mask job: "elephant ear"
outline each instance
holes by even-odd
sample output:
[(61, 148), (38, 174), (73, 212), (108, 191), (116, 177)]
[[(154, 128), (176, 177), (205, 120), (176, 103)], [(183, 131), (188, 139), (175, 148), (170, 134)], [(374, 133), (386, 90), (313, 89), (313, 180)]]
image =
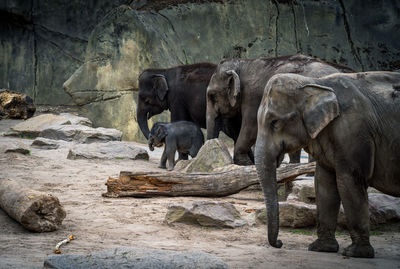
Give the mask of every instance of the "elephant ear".
[(168, 91), (168, 85), (165, 76), (160, 74), (158, 74), (153, 76), (153, 87), (155, 90), (157, 95), (160, 100), (164, 100), (165, 97)]
[[(240, 79), (238, 74), (233, 70), (229, 70), (225, 72), (229, 77), (228, 82), (229, 80), (229, 90), (228, 95), (229, 101), (232, 107), (233, 107), (236, 105), (238, 97), (240, 93)], [(233, 80), (233, 83), (230, 82)]]
[(337, 98), (335, 93), (333, 89), (329, 87), (324, 86), (315, 84), (309, 84), (299, 87), (299, 88), (304, 90), (306, 94), (307, 98), (304, 104), (303, 111), (303, 120), (308, 133), (312, 139), (316, 138), (319, 133), (334, 119), (339, 115), (339, 107)]
[(164, 139), (167, 135), (168, 134), (166, 128), (166, 127), (161, 124), (157, 126), (156, 136), (160, 141)]

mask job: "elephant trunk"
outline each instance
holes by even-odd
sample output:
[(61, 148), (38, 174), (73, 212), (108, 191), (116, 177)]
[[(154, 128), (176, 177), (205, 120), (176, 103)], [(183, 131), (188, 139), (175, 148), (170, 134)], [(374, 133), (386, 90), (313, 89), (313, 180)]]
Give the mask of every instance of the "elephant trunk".
[(149, 131), (147, 119), (148, 119), (148, 111), (144, 109), (142, 109), (140, 105), (139, 103), (137, 110), (137, 118), (139, 126), (142, 132), (146, 138), (147, 140), (149, 137)]
[(218, 138), (219, 134), (219, 130), (217, 120), (217, 114), (214, 108), (212, 103), (208, 101), (207, 104), (207, 114), (206, 118), (207, 136), (207, 140)]
[(279, 248), (282, 246), (282, 241), (277, 240), (279, 231), (279, 207), (277, 191), (276, 169), (277, 163), (277, 159), (279, 155), (279, 150), (267, 143), (268, 140), (262, 135), (258, 135), (255, 147), (255, 164), (264, 195), (267, 212), (268, 238), (269, 244), (274, 247)]

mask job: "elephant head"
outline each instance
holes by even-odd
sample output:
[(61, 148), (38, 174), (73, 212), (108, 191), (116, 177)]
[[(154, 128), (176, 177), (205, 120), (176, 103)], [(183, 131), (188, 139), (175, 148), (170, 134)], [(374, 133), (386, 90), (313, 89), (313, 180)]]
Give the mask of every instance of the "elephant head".
[(163, 146), (163, 145), (165, 141), (165, 137), (168, 135), (167, 130), (165, 126), (165, 123), (159, 123), (159, 122), (154, 124), (149, 134), (148, 143), (149, 148), (152, 152), (154, 150), (154, 146), (159, 147)]
[(268, 233), (268, 240), (271, 245), (278, 248), (282, 246), (282, 242), (277, 240), (279, 229), (279, 207), (277, 195), (276, 166), (279, 166), (281, 160), (284, 153), (290, 153), (306, 147), (314, 139), (318, 139), (318, 135), (322, 132), (325, 127), (339, 115), (339, 107), (337, 98), (333, 89), (325, 86), (316, 84), (314, 79), (292, 74), (279, 74), (271, 78), (267, 84), (264, 93), (258, 112), (257, 118), (258, 122), (258, 131), (255, 149), (255, 162), (258, 174), (263, 191), (267, 209)]
[(161, 113), (168, 108), (167, 102), (168, 84), (166, 78), (163, 74), (151, 72), (152, 71), (144, 71), (139, 77), (139, 88), (137, 110), (137, 118), (139, 126), (147, 140), (149, 135), (149, 130), (147, 120), (153, 116)]
[(218, 134), (224, 124), (222, 118), (232, 118), (238, 114), (240, 107), (240, 78), (238, 74), (238, 65), (227, 62), (224, 65), (223, 61), (218, 67), (216, 71), (212, 76), (207, 89), (207, 139), (212, 139), (218, 137)]

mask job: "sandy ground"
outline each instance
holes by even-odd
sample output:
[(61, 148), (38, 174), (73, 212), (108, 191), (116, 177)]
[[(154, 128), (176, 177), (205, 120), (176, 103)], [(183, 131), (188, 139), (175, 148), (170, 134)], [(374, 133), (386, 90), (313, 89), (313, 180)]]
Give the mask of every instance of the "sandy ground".
[[(26, 156), (15, 153), (4, 153), (5, 146), (14, 140), (18, 140), (29, 145), (33, 140), (5, 137), (0, 137), (0, 177), (14, 179), (33, 189), (53, 194), (58, 197), (67, 212), (67, 216), (59, 230), (51, 233), (33, 233), (26, 230), (0, 210), (0, 268), (41, 268), (46, 257), (53, 255), (55, 244), (73, 233), (77, 239), (60, 248), (64, 254), (83, 254), (120, 246), (130, 246), (183, 251), (188, 250), (199, 250), (219, 256), (232, 268), (296, 268), (400, 268), (400, 224), (374, 231), (371, 240), (376, 252), (376, 259), (345, 258), (339, 253), (317, 253), (307, 251), (307, 245), (316, 239), (315, 229), (281, 229), (280, 238), (284, 244), (281, 249), (271, 248), (266, 242), (266, 226), (259, 224), (233, 229), (220, 229), (181, 224), (168, 225), (163, 221), (169, 204), (193, 200), (201, 200), (226, 201), (234, 203), (244, 217), (249, 219), (253, 216), (244, 210), (263, 207), (262, 192), (255, 190), (245, 190), (237, 194), (222, 198), (195, 198), (191, 197), (138, 199), (132, 198), (105, 199), (100, 195), (106, 191), (105, 182), (109, 176), (117, 176), (121, 170), (148, 171), (160, 170), (157, 166), (161, 151), (152, 152), (150, 161), (113, 160), (109, 161), (89, 160), (66, 160), (68, 149), (72, 144), (68, 143), (57, 150), (46, 150), (32, 149), (31, 154)], [(346, 231), (338, 232), (337, 238), (342, 249), (351, 243)], [(0, 133), (18, 121), (2, 120), (0, 124)], [(145, 148), (146, 145), (131, 143)]]

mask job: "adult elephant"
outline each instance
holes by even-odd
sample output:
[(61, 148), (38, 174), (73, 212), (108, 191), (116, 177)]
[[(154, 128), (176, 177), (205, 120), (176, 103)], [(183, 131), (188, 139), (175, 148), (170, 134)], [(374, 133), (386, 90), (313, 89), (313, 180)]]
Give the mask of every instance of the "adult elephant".
[(279, 228), (279, 207), (277, 197), (276, 168), (282, 155), (303, 148), (316, 159), (315, 181), (317, 212), (317, 231), (318, 239), (309, 246), (310, 251), (338, 252), (338, 244), (335, 238), (337, 219), (341, 201), (344, 208), (352, 244), (344, 250), (343, 255), (358, 257), (374, 257), (374, 250), (369, 241), (369, 213), (367, 187), (371, 186), (387, 194), (400, 197), (400, 74), (393, 72), (367, 72), (348, 74), (334, 74), (321, 78), (311, 78), (294, 74), (279, 74), (270, 79), (266, 87), (258, 112), (258, 133), (255, 148), (255, 156), (256, 166), (266, 201), (268, 222), (268, 240), (273, 247), (281, 247), (282, 242), (277, 239)]
[(216, 65), (211, 63), (196, 63), (198, 64), (176, 66), (168, 69), (148, 69), (142, 72), (139, 78), (139, 88), (137, 110), (137, 116), (139, 127), (147, 140), (149, 136), (149, 130), (147, 120), (153, 116), (161, 113), (165, 110), (170, 110), (171, 114), (171, 122), (180, 121), (184, 120), (193, 122), (202, 128), (206, 128), (206, 89), (212, 75), (216, 69)]
[[(354, 72), (349, 68), (324, 62), (319, 59), (298, 54), (298, 55), (287, 56), (271, 58), (247, 59), (235, 59), (223, 60), (218, 66), (210, 81), (207, 91), (207, 139), (212, 139), (218, 137), (219, 129), (222, 124), (229, 122), (233, 130), (230, 132), (236, 135), (234, 150), (234, 161), (236, 164), (245, 165), (253, 164), (253, 156), (251, 148), (255, 143), (257, 135), (257, 111), (263, 94), (264, 88), (268, 81), (273, 75), (281, 73), (296, 73), (311, 77), (321, 77), (329, 74), (341, 72)], [(291, 155), (291, 162), (300, 162), (300, 151)]]

